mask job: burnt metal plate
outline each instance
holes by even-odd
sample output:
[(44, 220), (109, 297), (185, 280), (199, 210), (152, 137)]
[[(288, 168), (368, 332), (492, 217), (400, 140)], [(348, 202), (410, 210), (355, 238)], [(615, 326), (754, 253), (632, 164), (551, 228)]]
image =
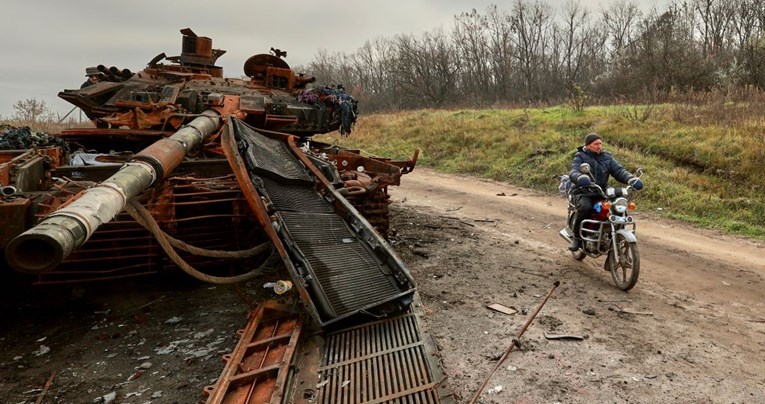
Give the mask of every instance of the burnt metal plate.
[(281, 403), (283, 398), (290, 365), (303, 329), (304, 317), (291, 312), (287, 307), (271, 301), (262, 304), (250, 314), (247, 326), (239, 331), (240, 339), (232, 353), (223, 356), (223, 360), (226, 364), (215, 385), (206, 387), (202, 393), (208, 396), (207, 404), (225, 403), (230, 404), (245, 403)]

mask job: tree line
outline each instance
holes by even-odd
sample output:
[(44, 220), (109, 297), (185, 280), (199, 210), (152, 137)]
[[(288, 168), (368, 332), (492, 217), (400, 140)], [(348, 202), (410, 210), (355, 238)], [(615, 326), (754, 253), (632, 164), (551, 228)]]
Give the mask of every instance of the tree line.
[(654, 102), (672, 94), (699, 91), (765, 88), (765, 3), (761, 0), (687, 0), (672, 3), (664, 10), (642, 11), (633, 0), (616, 0), (596, 11), (589, 9), (578, 0), (570, 0), (558, 11), (543, 1), (515, 0), (507, 11), (494, 5), (481, 12), (474, 9), (455, 16), (450, 30), (438, 29), (418, 35), (407, 34), (371, 39), (353, 53), (319, 52), (307, 69), (320, 82), (342, 84), (368, 111), (422, 108), (462, 107), (482, 107), (495, 105), (549, 103), (590, 98), (592, 102), (611, 103), (615, 101)]

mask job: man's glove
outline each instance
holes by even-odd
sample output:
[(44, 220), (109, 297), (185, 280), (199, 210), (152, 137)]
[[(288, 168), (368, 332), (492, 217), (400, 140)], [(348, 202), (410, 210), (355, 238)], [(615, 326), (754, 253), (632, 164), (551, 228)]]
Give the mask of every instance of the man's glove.
[(587, 187), (591, 185), (591, 181), (589, 177), (586, 175), (580, 175), (577, 179), (576, 184), (580, 187)]
[(644, 186), (643, 182), (638, 178), (635, 178), (631, 180), (630, 183), (635, 190), (641, 190)]

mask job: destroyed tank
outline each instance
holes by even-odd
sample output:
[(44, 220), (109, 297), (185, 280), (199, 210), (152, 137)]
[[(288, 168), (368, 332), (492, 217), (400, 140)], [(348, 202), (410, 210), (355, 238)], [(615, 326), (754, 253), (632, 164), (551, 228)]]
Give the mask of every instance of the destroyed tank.
[(417, 156), (401, 161), (365, 156), (360, 152), (314, 141), (311, 136), (339, 130), (342, 135), (350, 134), (358, 112), (356, 100), (341, 88), (315, 84), (315, 78), (294, 72), (283, 58), (287, 53), (273, 47), (270, 54), (254, 54), (244, 63), (244, 78), (227, 78), (215, 63), (226, 51), (212, 48), (212, 39), (198, 36), (189, 28), (182, 30), (182, 55), (168, 57), (161, 53), (139, 71), (99, 65), (104, 80), (84, 88), (59, 92), (59, 97), (80, 108), (94, 125), (64, 130), (50, 141), (0, 152), (0, 242), (7, 268), (23, 273), (36, 285), (108, 280), (148, 275), (179, 268), (200, 280), (218, 283), (241, 282), (270, 270), (286, 269), (303, 303), (322, 327), (361, 317), (377, 318), (404, 309), (411, 301), (415, 286), (405, 265), (392, 250), (385, 237), (388, 230), (388, 188), (415, 167)]

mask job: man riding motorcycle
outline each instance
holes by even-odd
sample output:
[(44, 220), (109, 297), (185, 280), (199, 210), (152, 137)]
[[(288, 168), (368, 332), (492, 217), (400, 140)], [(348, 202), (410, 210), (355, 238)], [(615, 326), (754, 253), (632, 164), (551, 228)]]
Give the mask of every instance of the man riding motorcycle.
[(587, 188), (592, 185), (590, 176), (579, 171), (581, 166), (584, 162), (590, 165), (590, 172), (596, 183), (604, 190), (607, 186), (609, 176), (613, 176), (619, 182), (631, 185), (634, 189), (639, 190), (643, 188), (643, 184), (641, 180), (621, 166), (610, 153), (602, 149), (602, 139), (597, 133), (590, 133), (585, 136), (583, 146), (579, 146), (573, 160), (569, 174), (569, 178), (576, 187), (572, 192), (575, 196), (576, 214), (573, 231), (574, 235), (568, 249), (575, 252), (582, 246), (579, 237), (581, 224), (583, 220), (587, 218), (592, 211), (595, 202), (600, 198), (600, 194)]

